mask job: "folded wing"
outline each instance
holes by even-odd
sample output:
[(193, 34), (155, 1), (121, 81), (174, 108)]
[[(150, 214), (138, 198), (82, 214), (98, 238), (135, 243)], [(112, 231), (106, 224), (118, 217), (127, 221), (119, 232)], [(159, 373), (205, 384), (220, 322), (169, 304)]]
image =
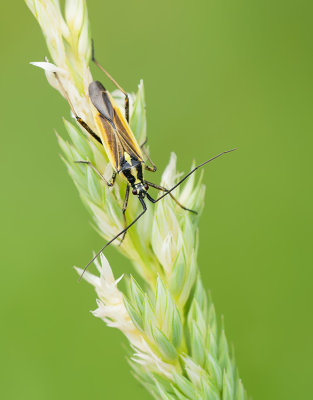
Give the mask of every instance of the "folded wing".
[(113, 168), (118, 172), (120, 172), (125, 152), (138, 161), (143, 162), (143, 158), (141, 150), (131, 130), (124, 117), (115, 103), (113, 99), (100, 82), (94, 81), (89, 86), (89, 95), (92, 102), (98, 112), (96, 116), (96, 121), (101, 135), (101, 139)]

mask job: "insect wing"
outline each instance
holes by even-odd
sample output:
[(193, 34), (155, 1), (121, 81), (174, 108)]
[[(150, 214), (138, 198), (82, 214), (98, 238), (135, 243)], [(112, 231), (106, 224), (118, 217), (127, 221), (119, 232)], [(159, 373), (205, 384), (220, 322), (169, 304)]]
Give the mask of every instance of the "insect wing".
[(120, 142), (125, 152), (126, 152), (132, 157), (139, 160), (139, 161), (143, 162), (143, 158), (141, 150), (134, 135), (118, 107), (114, 107), (114, 122)]
[(124, 153), (124, 151), (113, 125), (105, 118), (99, 113), (96, 118), (96, 122), (99, 130), (102, 142), (106, 151), (108, 157), (112, 165), (116, 172), (119, 172)]
[(109, 159), (114, 169), (119, 173), (121, 166), (125, 151), (132, 157), (143, 163), (143, 156), (136, 140), (125, 119), (109, 93), (105, 89), (100, 82), (95, 81), (90, 84), (89, 89), (89, 95), (93, 104), (99, 113), (96, 117), (96, 121), (98, 128), (101, 133), (101, 138)]
[(99, 81), (94, 81), (90, 83), (89, 88), (89, 96), (94, 106), (98, 111), (101, 114), (107, 119), (111, 121), (113, 121), (113, 106), (109, 94), (103, 86)]

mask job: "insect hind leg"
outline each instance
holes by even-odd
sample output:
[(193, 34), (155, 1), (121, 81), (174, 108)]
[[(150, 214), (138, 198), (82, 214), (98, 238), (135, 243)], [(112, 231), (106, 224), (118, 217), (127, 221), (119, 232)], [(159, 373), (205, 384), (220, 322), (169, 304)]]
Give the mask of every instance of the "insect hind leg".
[(102, 144), (102, 142), (98, 135), (89, 127), (87, 123), (78, 116), (76, 114), (75, 117), (77, 121), (91, 136), (101, 144)]
[(127, 93), (118, 83), (108, 72), (97, 60), (95, 57), (94, 42), (92, 39), (92, 60), (97, 67), (107, 76), (120, 91), (124, 94), (125, 98), (125, 106), (124, 104), (125, 112), (125, 117), (128, 123), (129, 121), (129, 97)]
[(60, 78), (56, 72), (54, 72), (55, 77), (59, 85), (64, 96), (69, 104), (70, 107), (77, 121), (91, 136), (101, 144), (102, 144), (102, 142), (98, 135), (94, 132), (84, 120), (78, 116), (72, 103), (68, 95), (68, 94), (63, 85)]

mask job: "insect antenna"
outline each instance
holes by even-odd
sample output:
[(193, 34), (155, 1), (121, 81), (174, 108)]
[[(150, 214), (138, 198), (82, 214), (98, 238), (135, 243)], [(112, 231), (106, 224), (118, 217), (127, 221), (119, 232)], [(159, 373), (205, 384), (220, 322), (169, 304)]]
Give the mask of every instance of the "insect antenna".
[[(141, 203), (143, 210), (128, 226), (121, 231), (107, 243), (104, 247), (100, 249), (84, 268), (82, 273), (79, 279), (80, 282), (85, 272), (89, 266), (105, 249), (107, 247), (120, 236), (123, 234), (143, 216), (147, 209), (145, 202), (142, 198), (138, 197)], [(192, 169), (188, 174), (184, 177), (175, 185), (164, 194), (157, 199), (153, 199), (147, 192), (146, 197), (153, 203), (157, 202), (169, 194), (182, 183), (192, 174), (198, 169), (210, 162), (221, 156), (225, 154), (236, 150), (236, 148), (221, 153), (206, 161)]]
[(147, 209), (146, 204), (145, 204), (143, 199), (139, 197), (139, 201), (140, 201), (143, 208), (143, 210), (131, 223), (114, 237), (102, 248), (98, 251), (95, 255), (88, 263), (84, 268), (82, 273), (79, 278), (79, 280), (80, 282), (85, 272), (89, 266), (105, 249), (108, 246), (120, 236), (124, 233), (141, 218), (146, 211)]
[(166, 191), (166, 193), (162, 195), (158, 198), (154, 200), (149, 196), (147, 194), (148, 199), (152, 202), (155, 203), (159, 201), (169, 194), (176, 188), (180, 185), (191, 175), (198, 169), (212, 161), (221, 156), (227, 153), (237, 150), (235, 147), (234, 149), (233, 149), (226, 151), (223, 152), (204, 162), (200, 164), (194, 168), (184, 177), (176, 184), (170, 189)]

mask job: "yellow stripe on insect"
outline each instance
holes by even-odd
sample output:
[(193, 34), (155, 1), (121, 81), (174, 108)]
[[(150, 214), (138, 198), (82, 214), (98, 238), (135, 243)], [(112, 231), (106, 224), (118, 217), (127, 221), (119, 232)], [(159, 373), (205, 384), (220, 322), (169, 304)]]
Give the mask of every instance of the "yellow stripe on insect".
[(130, 155), (126, 152), (124, 152), (124, 157), (127, 162), (131, 165), (132, 165), (131, 159)]
[[(89, 97), (97, 113), (94, 110), (94, 117), (99, 133), (95, 133), (76, 113), (57, 74), (55, 74), (65, 96), (70, 104), (71, 108), (76, 119), (93, 138), (103, 145), (114, 171), (112, 175), (112, 179), (108, 182), (96, 168), (88, 161), (77, 161), (91, 166), (106, 183), (109, 186), (113, 186), (117, 174), (121, 173), (127, 184), (123, 206), (124, 229), (112, 238), (92, 259), (84, 268), (83, 274), (87, 268), (103, 251), (110, 244), (120, 237), (122, 242), (128, 229), (131, 227), (143, 216), (147, 209), (144, 198), (147, 198), (151, 203), (156, 203), (169, 194), (177, 204), (183, 209), (194, 213), (198, 212), (185, 207), (173, 196), (171, 192), (199, 168), (228, 151), (220, 154), (195, 167), (184, 177), (169, 190), (163, 187), (144, 180), (144, 169), (155, 172), (156, 168), (147, 154), (144, 154), (152, 165), (152, 167), (145, 164), (143, 156), (142, 147), (145, 143), (145, 141), (140, 147), (129, 125), (129, 99), (127, 94), (94, 58), (94, 54), (92, 54), (92, 59), (105, 73), (112, 82), (122, 91), (125, 96), (125, 118), (118, 108), (110, 94), (99, 81), (95, 81), (91, 82), (88, 87)], [(142, 211), (131, 223), (127, 224), (125, 212), (126, 212), (130, 188), (132, 188), (132, 194), (138, 197), (142, 207)], [(149, 186), (161, 191), (166, 192), (156, 199), (152, 198), (148, 192)]]
[(127, 163), (129, 163), (131, 166), (130, 171), (132, 175), (135, 179), (135, 185), (141, 183), (141, 182), (138, 178), (138, 173), (137, 169), (133, 166), (133, 163), (130, 156), (127, 152), (124, 152), (124, 157)]

